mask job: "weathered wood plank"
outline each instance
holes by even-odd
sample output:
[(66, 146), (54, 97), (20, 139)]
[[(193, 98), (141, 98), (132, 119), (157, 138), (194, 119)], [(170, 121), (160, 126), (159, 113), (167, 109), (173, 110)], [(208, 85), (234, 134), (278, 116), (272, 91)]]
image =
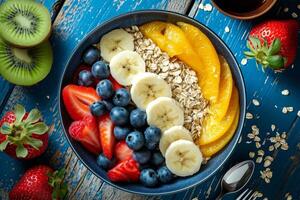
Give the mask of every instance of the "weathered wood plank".
[[(70, 191), (68, 195), (68, 199), (82, 199), (99, 198), (103, 194), (110, 196), (111, 199), (121, 199), (124, 194), (127, 197), (131, 196), (106, 185), (102, 185), (105, 189), (101, 188), (102, 184), (101, 180), (96, 178), (92, 173), (87, 170), (72, 152), (64, 137), (58, 112), (58, 100), (57, 95), (58, 83), (65, 65), (73, 50), (80, 40), (89, 32), (99, 24), (108, 19), (119, 14), (133, 10), (150, 8), (165, 9), (168, 7), (173, 10), (177, 11), (186, 6), (180, 6), (181, 1), (154, 0), (156, 1), (117, 1), (107, 0), (103, 1), (93, 0), (81, 0), (77, 1), (71, 0), (66, 0), (53, 25), (53, 34), (51, 39), (54, 51), (54, 64), (50, 75), (41, 83), (30, 88), (15, 87), (5, 107), (4, 111), (10, 110), (14, 106), (16, 102), (23, 104), (29, 109), (33, 107), (38, 107), (44, 116), (45, 121), (49, 124), (54, 124), (54, 130), (50, 137), (49, 147), (45, 155), (39, 161), (45, 163), (49, 163), (56, 168), (63, 166), (67, 166), (67, 173), (65, 177)], [(0, 180), (1, 184), (6, 186), (4, 190), (8, 190), (27, 166), (20, 162), (17, 166), (16, 161), (1, 154), (0, 158), (0, 162), (9, 163), (17, 168), (19, 171), (5, 168), (8, 175), (15, 174), (8, 185), (8, 179)], [(135, 198), (142, 198), (137, 195)], [(177, 4), (172, 6), (173, 2)]]

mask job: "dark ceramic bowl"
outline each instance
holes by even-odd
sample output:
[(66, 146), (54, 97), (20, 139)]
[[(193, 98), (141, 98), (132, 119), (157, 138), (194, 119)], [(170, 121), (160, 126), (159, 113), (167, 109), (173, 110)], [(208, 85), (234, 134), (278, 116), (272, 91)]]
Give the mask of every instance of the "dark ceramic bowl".
[[(225, 162), (231, 154), (235, 147), (240, 136), (244, 120), (246, 101), (245, 87), (241, 72), (233, 54), (221, 39), (209, 29), (200, 23), (188, 17), (175, 13), (156, 10), (148, 10), (146, 11), (141, 11), (133, 12), (116, 17), (98, 26), (89, 34), (85, 37), (77, 47), (71, 57), (65, 69), (61, 80), (59, 92), (60, 114), (61, 120), (63, 124), (65, 135), (71, 147), (79, 158), (90, 171), (107, 183), (117, 188), (128, 192), (149, 195), (160, 195), (173, 193), (181, 191), (202, 183), (216, 172)], [(239, 124), (235, 134), (230, 143), (217, 155), (212, 158), (207, 164), (202, 166), (200, 171), (192, 177), (180, 178), (169, 184), (165, 184), (154, 188), (148, 188), (139, 183), (127, 183), (125, 184), (113, 183), (109, 181), (104, 170), (97, 166), (96, 161), (96, 157), (88, 152), (77, 142), (70, 137), (68, 133), (68, 127), (72, 121), (65, 109), (61, 96), (61, 92), (63, 87), (72, 82), (72, 75), (76, 68), (81, 62), (81, 56), (84, 50), (91, 45), (99, 42), (102, 35), (114, 29), (122, 27), (129, 27), (133, 25), (140, 25), (154, 20), (158, 20), (170, 22), (174, 22), (181, 21), (189, 23), (197, 27), (207, 35), (213, 43), (219, 54), (223, 55), (227, 60), (229, 64), (239, 92), (240, 100), (240, 111)]]

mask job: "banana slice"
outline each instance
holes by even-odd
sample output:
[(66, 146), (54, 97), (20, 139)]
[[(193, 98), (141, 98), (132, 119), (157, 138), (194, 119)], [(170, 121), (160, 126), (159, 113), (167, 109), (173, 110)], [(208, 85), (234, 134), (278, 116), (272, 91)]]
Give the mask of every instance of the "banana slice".
[(197, 146), (192, 142), (187, 140), (182, 140), (182, 139), (176, 141), (172, 143), (171, 144), (167, 150), (165, 155), (166, 163), (167, 168), (173, 173), (178, 176), (183, 177), (189, 176), (194, 174), (198, 172), (201, 166), (201, 164), (203, 160), (202, 154)]
[(166, 81), (165, 81), (157, 75), (153, 73), (145, 72), (147, 73), (140, 74), (134, 79), (131, 90), (131, 96), (134, 103), (141, 109), (146, 110), (147, 105), (154, 100), (159, 97), (170, 97), (172, 96), (172, 92), (170, 87)]
[(163, 131), (164, 131), (174, 126), (182, 126), (184, 122), (184, 113), (180, 106), (179, 105), (174, 99), (167, 97), (160, 97), (149, 103), (146, 109), (147, 119), (147, 121), (149, 125), (153, 125), (159, 128)]
[(115, 80), (119, 83), (124, 86), (128, 86), (131, 85), (134, 78), (137, 74), (144, 73), (145, 71), (145, 63), (144, 61), (138, 53), (133, 51), (126, 50), (117, 54), (111, 59), (110, 64), (110, 68), (111, 74)]
[(110, 62), (113, 56), (114, 56), (120, 52), (125, 50), (129, 50), (133, 51), (134, 49), (134, 40), (133, 36), (122, 29), (115, 29), (108, 33), (103, 36), (100, 41), (98, 45), (97, 43), (98, 48), (100, 48), (102, 58), (108, 62)]
[(189, 141), (193, 142), (193, 140), (191, 134), (187, 129), (182, 126), (174, 126), (165, 131), (162, 135), (161, 140), (160, 138), (159, 148), (163, 156), (165, 156), (166, 151), (169, 146), (171, 143), (180, 139), (188, 140)]

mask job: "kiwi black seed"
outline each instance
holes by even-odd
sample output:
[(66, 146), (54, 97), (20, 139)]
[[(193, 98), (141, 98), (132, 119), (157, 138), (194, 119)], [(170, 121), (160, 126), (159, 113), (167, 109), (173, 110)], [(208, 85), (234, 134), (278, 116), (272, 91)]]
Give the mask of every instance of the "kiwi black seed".
[(4, 40), (12, 45), (19, 47), (30, 47), (35, 46), (41, 43), (47, 39), (50, 34), (51, 28), (51, 19), (49, 11), (41, 4), (34, 1), (15, 0), (7, 1), (0, 6), (0, 35)]
[(51, 69), (53, 61), (53, 55), (51, 47), (50, 42), (46, 41), (36, 46), (29, 49), (23, 49), (12, 46), (0, 39), (0, 75), (4, 78), (10, 82), (18, 85), (29, 86), (37, 83), (42, 80), (47, 76)]

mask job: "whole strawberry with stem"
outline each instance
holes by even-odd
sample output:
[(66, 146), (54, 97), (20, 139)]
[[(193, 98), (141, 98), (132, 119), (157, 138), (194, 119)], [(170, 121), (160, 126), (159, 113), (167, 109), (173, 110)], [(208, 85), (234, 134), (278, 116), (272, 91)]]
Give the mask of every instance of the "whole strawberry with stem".
[(248, 58), (252, 58), (256, 59), (257, 63), (261, 64), (263, 68), (269, 67), (275, 70), (286, 68), (291, 65), (294, 61), (296, 57), (297, 53), (297, 47), (299, 23), (297, 20), (268, 20), (254, 26), (250, 32), (249, 39), (247, 42), (247, 46), (250, 51), (243, 52)]
[(9, 155), (17, 158), (26, 160), (35, 158), (39, 156), (44, 153), (48, 145), (48, 126), (42, 121), (42, 117), (40, 112), (36, 109), (31, 110), (29, 113), (26, 112), (24, 107), (18, 104), (17, 104), (13, 111), (6, 113), (0, 122), (0, 151), (4, 151)]
[(55, 171), (49, 167), (44, 165), (40, 165), (32, 168), (26, 171), (25, 173), (9, 193), (9, 199), (12, 200), (54, 200), (63, 199), (67, 192), (67, 185), (63, 183), (63, 178), (66, 170), (62, 169)]

